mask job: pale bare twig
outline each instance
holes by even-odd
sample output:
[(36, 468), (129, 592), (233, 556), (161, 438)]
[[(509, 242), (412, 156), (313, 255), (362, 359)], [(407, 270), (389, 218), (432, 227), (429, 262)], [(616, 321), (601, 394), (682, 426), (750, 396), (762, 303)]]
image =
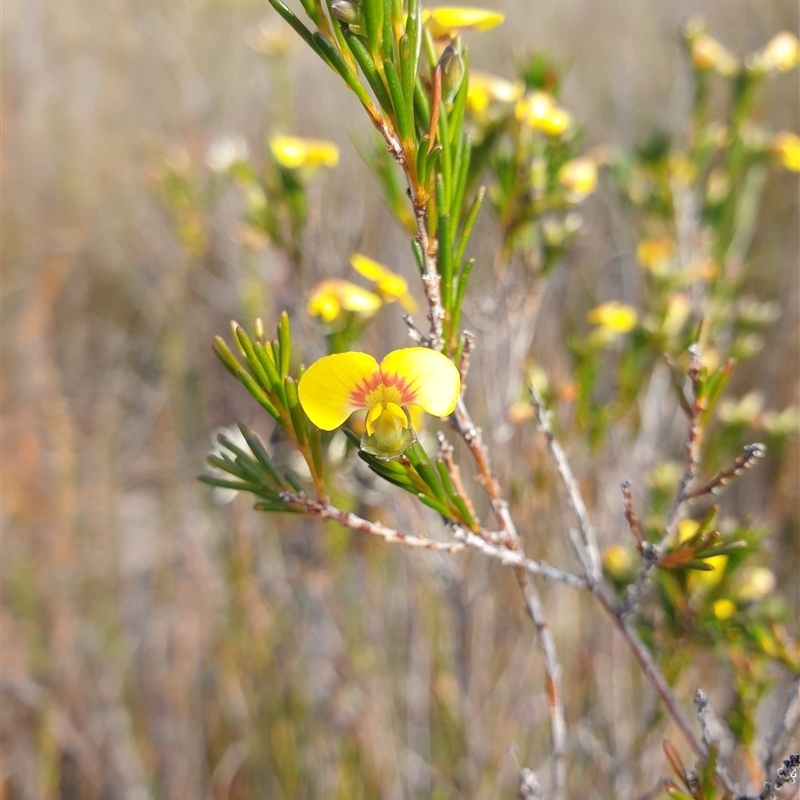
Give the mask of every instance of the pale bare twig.
[(715, 494), (747, 469), (752, 468), (758, 460), (766, 456), (766, 446), (761, 443), (755, 443), (744, 446), (744, 453), (736, 458), (731, 466), (722, 470), (707, 483), (695, 490), (683, 494), (686, 500), (694, 499), (709, 494)]
[(777, 752), (784, 735), (793, 731), (800, 725), (800, 674), (796, 674), (790, 685), (785, 702), (785, 709), (779, 717), (775, 726), (766, 737), (766, 751), (763, 763), (765, 775), (769, 775), (773, 770), (778, 757)]
[[(576, 553), (586, 572), (590, 590), (600, 603), (601, 607), (607, 612), (626, 641), (648, 680), (655, 690), (692, 749), (700, 756), (705, 756), (705, 749), (694, 733), (687, 717), (681, 710), (674, 694), (649, 651), (630, 624), (622, 608), (618, 606), (604, 585), (599, 567), (595, 572), (593, 560), (589, 554), (587, 543), (594, 540), (586, 535), (592, 530), (588, 523), (588, 515), (577, 484), (565, 455), (549, 425), (549, 419), (541, 396), (532, 388), (531, 395), (540, 428), (547, 438), (550, 451), (556, 461), (557, 471), (567, 492), (570, 504), (579, 520), (579, 525), (586, 524), (586, 529), (581, 529), (581, 537), (571, 537)], [(730, 780), (725, 772), (718, 768), (716, 774), (722, 785), (729, 791), (733, 791)]]
[(555, 462), (557, 471), (567, 494), (568, 502), (576, 517), (582, 541), (583, 547), (574, 549), (590, 581), (599, 581), (602, 576), (601, 560), (594, 529), (589, 519), (588, 513), (577, 483), (563, 449), (553, 433), (550, 423), (550, 415), (539, 392), (535, 387), (531, 387), (530, 392), (536, 416), (538, 429), (544, 434), (551, 454)]
[(529, 559), (519, 552), (490, 543), (493, 533), (485, 531), (478, 535), (449, 522), (455, 540), (445, 541), (409, 534), (339, 509), (329, 503), (315, 500), (307, 495), (286, 492), (281, 495), (283, 502), (296, 507), (309, 516), (334, 520), (344, 527), (378, 537), (391, 544), (398, 544), (413, 549), (421, 549), (453, 554), (470, 550), (476, 550), (498, 561), (504, 566), (511, 567), (580, 589), (588, 588), (584, 577), (558, 569), (546, 563)]
[[(560, 800), (564, 796), (566, 777), (566, 727), (561, 680), (561, 671), (554, 640), (548, 626), (538, 591), (523, 569), (519, 567), (516, 571), (517, 580), (525, 602), (527, 611), (537, 631), (544, 659), (551, 730), (551, 757), (553, 768), (553, 799)], [(470, 450), (479, 472), (478, 479), (487, 491), (495, 517), (509, 541), (508, 547), (524, 558), (522, 544), (506, 502), (492, 472), (488, 451), (483, 441), (481, 431), (474, 424), (462, 396), (457, 404), (451, 420)]]

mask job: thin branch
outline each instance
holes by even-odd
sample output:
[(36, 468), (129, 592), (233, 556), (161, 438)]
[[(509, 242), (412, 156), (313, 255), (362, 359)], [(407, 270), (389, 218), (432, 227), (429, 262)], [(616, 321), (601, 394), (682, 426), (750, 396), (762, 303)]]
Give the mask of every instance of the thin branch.
[[(699, 757), (706, 756), (706, 750), (694, 733), (689, 720), (679, 707), (677, 699), (651, 654), (607, 591), (601, 584), (594, 584), (591, 588), (592, 592), (609, 615), (622, 635), (642, 669), (645, 676), (657, 693), (689, 745)], [(716, 775), (725, 790), (733, 794), (737, 794), (726, 772), (717, 766)]]
[(766, 752), (764, 760), (764, 774), (769, 775), (773, 770), (778, 757), (777, 753), (784, 735), (793, 731), (800, 723), (800, 674), (796, 674), (790, 685), (785, 702), (785, 709), (774, 728), (768, 735), (766, 739)]
[(733, 465), (721, 471), (706, 484), (699, 488), (683, 495), (685, 500), (694, 499), (709, 494), (715, 494), (743, 472), (755, 465), (757, 461), (766, 455), (766, 446), (761, 443), (753, 443), (743, 447), (744, 453), (736, 458)]
[(538, 429), (544, 434), (551, 454), (555, 462), (557, 471), (567, 494), (568, 502), (576, 517), (584, 548), (576, 547), (576, 553), (591, 581), (599, 581), (602, 576), (601, 560), (595, 533), (577, 483), (563, 449), (553, 433), (550, 421), (550, 415), (539, 392), (535, 387), (530, 387), (531, 399), (536, 415)]
[(634, 504), (632, 486), (630, 480), (625, 480), (620, 483), (621, 490), (623, 495), (623, 502), (626, 520), (633, 535), (640, 553), (643, 552), (644, 545), (644, 541), (641, 530), (641, 526)]
[(339, 509), (329, 503), (317, 501), (307, 495), (286, 492), (280, 495), (283, 502), (296, 508), (306, 515), (335, 521), (344, 527), (378, 537), (391, 544), (397, 544), (413, 549), (421, 549), (452, 554), (475, 549), (505, 565), (580, 589), (589, 588), (586, 580), (581, 576), (558, 569), (546, 563), (529, 559), (519, 552), (493, 544), (489, 541), (496, 533), (482, 532), (480, 536), (450, 522), (448, 526), (452, 530), (455, 541), (442, 541), (409, 534)]
[[(543, 655), (547, 684), (548, 710), (550, 718), (553, 791), (553, 800), (563, 800), (566, 781), (566, 727), (561, 679), (561, 670), (552, 634), (547, 624), (542, 603), (535, 585), (528, 577), (524, 569), (516, 569), (517, 581), (524, 598), (527, 612), (536, 629)], [(522, 544), (509, 510), (492, 472), (488, 451), (482, 439), (481, 430), (474, 425), (462, 395), (450, 420), (470, 450), (479, 472), (478, 479), (487, 491), (493, 511), (502, 531), (508, 538), (508, 547), (524, 558)]]
[[(602, 573), (592, 571), (593, 562), (589, 554), (589, 542), (594, 543), (593, 532), (588, 523), (588, 515), (579, 489), (565, 455), (549, 426), (549, 417), (541, 397), (533, 388), (531, 394), (540, 428), (547, 438), (550, 451), (556, 461), (558, 473), (567, 492), (569, 501), (579, 520), (579, 525), (586, 524), (586, 528), (581, 529), (582, 540), (576, 536), (570, 537), (577, 554), (586, 570), (590, 590), (613, 621), (632, 651), (646, 677), (661, 699), (672, 718), (683, 734), (692, 749), (701, 757), (705, 755), (705, 749), (694, 733), (689, 720), (680, 709), (676, 697), (649, 651), (630, 624), (623, 611), (610, 595), (602, 580)], [(718, 767), (716, 771), (717, 778), (726, 790), (733, 794), (734, 790), (725, 771)]]
[(702, 428), (699, 423), (702, 410), (699, 399), (702, 359), (699, 344), (695, 343), (688, 347), (689, 362), (688, 375), (691, 382), (692, 390), (691, 402), (688, 409), (689, 423), (686, 462), (673, 503), (666, 521), (663, 534), (657, 545), (658, 550), (662, 551), (672, 534), (681, 509), (687, 498), (686, 493), (688, 486), (695, 477), (700, 457), (700, 448), (702, 441)]

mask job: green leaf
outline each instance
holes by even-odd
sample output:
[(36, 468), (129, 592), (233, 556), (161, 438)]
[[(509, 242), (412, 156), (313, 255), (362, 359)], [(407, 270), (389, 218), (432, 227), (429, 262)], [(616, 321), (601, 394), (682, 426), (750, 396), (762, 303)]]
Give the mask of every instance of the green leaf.
[(423, 504), (434, 510), (448, 520), (453, 517), (450, 511), (443, 503), (438, 500), (420, 493), (417, 496)]
[(344, 37), (351, 52), (362, 71), (369, 85), (374, 93), (379, 106), (387, 112), (392, 109), (392, 101), (387, 91), (382, 78), (362, 38), (346, 31)]
[(269, 455), (259, 437), (251, 431), (243, 424), (239, 422), (238, 427), (253, 454), (259, 462), (269, 474), (276, 486), (282, 488), (282, 481), (280, 476), (273, 464)]
[(236, 335), (238, 340), (242, 348), (245, 352), (248, 365), (254, 374), (258, 382), (264, 390), (268, 392), (273, 389), (273, 384), (270, 380), (266, 372), (262, 363), (257, 356), (254, 347), (253, 343), (243, 328), (237, 326)]
[(368, 110), (372, 110), (374, 107), (366, 91), (355, 72), (351, 69), (339, 52), (329, 40), (318, 32), (312, 35), (317, 48), (330, 63), (333, 68), (339, 73), (349, 87)]
[(214, 352), (225, 367), (232, 375), (236, 376), (237, 372), (243, 368), (226, 343), (223, 338), (219, 336), (214, 336), (214, 344), (212, 348)]
[(410, 129), (413, 134), (414, 128), (414, 90), (417, 76), (411, 50), (408, 34), (404, 34), (401, 38), (398, 45), (401, 83), (404, 101), (405, 112), (410, 122)]
[(455, 260), (457, 264), (462, 264), (466, 249), (486, 193), (485, 187), (481, 187), (478, 192), (469, 209), (465, 218), (461, 235)]
[(442, 280), (442, 304), (451, 319), (454, 298), (453, 291), (453, 253), (452, 222), (445, 192), (444, 184), (441, 176), (437, 176), (436, 183), (436, 196), (438, 217), (437, 222), (438, 239), (437, 244), (437, 268)]
[(307, 442), (307, 430), (308, 422), (304, 411), (300, 403), (297, 389), (297, 385), (293, 378), (286, 377), (284, 383), (286, 393), (288, 408), (298, 443), (302, 445)]
[(394, 114), (399, 129), (398, 132), (402, 141), (410, 141), (412, 134), (411, 122), (407, 113), (405, 99), (399, 77), (392, 61), (386, 59), (383, 64), (386, 78), (394, 109)]
[(364, 0), (363, 10), (369, 50), (373, 58), (377, 59), (381, 49), (383, 26), (384, 5), (383, 0)]
[(406, 450), (405, 454), (420, 477), (433, 493), (438, 501), (446, 508), (447, 498), (446, 494), (442, 486), (437, 473), (432, 466), (430, 461), (425, 451), (419, 443), (415, 442)]
[(280, 353), (280, 375), (282, 379), (286, 378), (289, 372), (290, 367), (292, 350), (290, 321), (287, 312), (285, 310), (281, 313), (278, 330), (278, 337)]
[(267, 412), (278, 422), (283, 424), (280, 413), (267, 396), (265, 392), (249, 374), (242, 369), (237, 371), (236, 376), (242, 383), (248, 391)]

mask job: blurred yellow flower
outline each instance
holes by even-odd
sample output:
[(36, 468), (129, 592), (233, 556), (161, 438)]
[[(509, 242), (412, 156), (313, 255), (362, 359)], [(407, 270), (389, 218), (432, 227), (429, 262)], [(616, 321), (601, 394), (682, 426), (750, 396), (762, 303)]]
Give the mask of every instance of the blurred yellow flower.
[(643, 239), (637, 247), (636, 258), (640, 265), (658, 275), (664, 274), (675, 251), (674, 241), (668, 235)]
[(416, 440), (409, 409), (415, 405), (432, 416), (445, 417), (453, 412), (460, 394), (460, 375), (454, 363), (441, 353), (422, 347), (395, 350), (386, 356), (380, 364), (370, 355), (358, 352), (338, 353), (321, 358), (309, 367), (303, 375), (298, 386), (299, 399), (311, 422), (323, 430), (332, 430), (343, 424), (353, 411), (367, 409), (361, 449), (381, 459), (396, 458)]
[(714, 614), (718, 620), (723, 621), (731, 617), (736, 612), (736, 606), (731, 600), (724, 598), (715, 601), (712, 606)]
[(603, 567), (610, 576), (619, 581), (623, 581), (631, 578), (634, 573), (634, 562), (631, 553), (629, 549), (620, 544), (612, 544), (603, 550), (602, 559)]
[(764, 398), (760, 391), (755, 390), (748, 393), (738, 401), (733, 399), (724, 399), (719, 403), (718, 412), (718, 418), (723, 424), (734, 425), (752, 424), (764, 408)]
[(610, 301), (594, 308), (587, 313), (587, 322), (598, 326), (615, 335), (626, 333), (633, 329), (636, 324), (637, 318), (636, 310), (631, 306), (614, 301)]
[(737, 60), (724, 46), (707, 34), (702, 33), (691, 41), (691, 54), (693, 63), (696, 69), (703, 71), (712, 69), (727, 77), (733, 76), (738, 70), (739, 64)]
[(434, 39), (452, 38), (461, 31), (486, 31), (498, 26), (504, 21), (504, 15), (500, 13), (478, 8), (468, 7), (441, 7), (423, 9), (422, 18), (428, 29)]
[(524, 91), (524, 85), (518, 81), (513, 82), (490, 74), (478, 71), (470, 71), (467, 99), (468, 106), (475, 115), (481, 118), (485, 117), (487, 111), (492, 102), (511, 104), (517, 101), (522, 95)]
[(795, 172), (800, 172), (800, 138), (794, 132), (782, 131), (775, 135), (772, 145), (772, 151), (784, 167), (789, 170)]
[(594, 161), (586, 156), (568, 161), (559, 169), (558, 180), (576, 199), (582, 199), (593, 193), (597, 185), (597, 167)]
[(789, 71), (800, 63), (800, 46), (796, 35), (788, 31), (782, 31), (775, 36), (765, 45), (762, 50), (752, 55), (748, 61), (748, 67), (767, 73)]
[(367, 317), (375, 313), (382, 305), (382, 299), (372, 292), (345, 280), (337, 279), (328, 279), (321, 282), (313, 289), (307, 305), (307, 312), (311, 315), (320, 317), (327, 323), (334, 322), (343, 311), (355, 313)]
[(776, 577), (772, 571), (764, 567), (751, 567), (746, 569), (738, 576), (740, 581), (736, 593), (736, 598), (744, 602), (755, 602), (763, 599), (775, 589), (776, 583)]
[(416, 311), (417, 305), (415, 299), (409, 294), (407, 281), (379, 263), (359, 253), (354, 253), (350, 259), (350, 264), (362, 276), (373, 283), (373, 290), (383, 301), (388, 303), (398, 301), (405, 310), (409, 313)]
[(517, 401), (510, 406), (507, 415), (507, 420), (513, 424), (521, 424), (533, 418), (535, 414), (534, 409), (531, 403), (527, 401)]
[(533, 129), (541, 131), (552, 136), (560, 135), (568, 128), (571, 122), (571, 116), (566, 110), (557, 105), (553, 96), (546, 92), (536, 91), (525, 96), (516, 103), (515, 110), (516, 119), (526, 124)]
[(286, 169), (313, 168), (319, 166), (334, 167), (338, 164), (339, 156), (338, 146), (330, 142), (289, 136), (274, 136), (269, 141), (269, 146), (275, 160)]

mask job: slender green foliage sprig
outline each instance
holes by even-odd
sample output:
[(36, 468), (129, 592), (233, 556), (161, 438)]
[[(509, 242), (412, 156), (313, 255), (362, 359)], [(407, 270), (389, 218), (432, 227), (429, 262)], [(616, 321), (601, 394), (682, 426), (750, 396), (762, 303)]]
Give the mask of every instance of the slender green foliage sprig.
[[(266, 339), (262, 322), (257, 319), (254, 339), (237, 323), (232, 323), (232, 332), (238, 357), (221, 336), (214, 340), (214, 352), (228, 371), (239, 380), (248, 392), (273, 419), (304, 458), (319, 499), (326, 499), (320, 430), (310, 423), (298, 399), (297, 383), (302, 375), (302, 367), (292, 376), (292, 335), (288, 316), (284, 311), (277, 328), (277, 337), (271, 341)], [(276, 474), (269, 471), (268, 461), (261, 458), (266, 451), (256, 448), (254, 452), (258, 458), (254, 461), (241, 452), (234, 461), (212, 455), (211, 466), (227, 471), (240, 480), (246, 480), (248, 474), (264, 474), (261, 468), (268, 471), (271, 480), (256, 485), (267, 488), (267, 496), (260, 490), (254, 493), (265, 498), (275, 506), (265, 510), (279, 510), (280, 482), (276, 483)], [(293, 488), (299, 491), (296, 480), (287, 475), (283, 476)], [(222, 486), (227, 485), (212, 477), (206, 477), (206, 482)], [(230, 442), (223, 442), (224, 446), (231, 450)]]

